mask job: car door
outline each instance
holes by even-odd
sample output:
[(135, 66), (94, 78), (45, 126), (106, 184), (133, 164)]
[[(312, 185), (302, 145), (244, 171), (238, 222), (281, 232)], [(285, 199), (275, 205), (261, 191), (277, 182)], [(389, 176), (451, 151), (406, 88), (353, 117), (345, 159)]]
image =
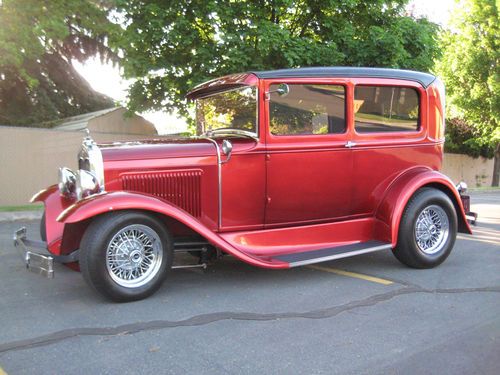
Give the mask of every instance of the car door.
[[(289, 80), (269, 80), (265, 86), (266, 94), (265, 98), (267, 139), (266, 168), (266, 198), (265, 223), (266, 227), (302, 224), (338, 220), (348, 217), (351, 209), (352, 155), (350, 148), (350, 132), (347, 125), (352, 112), (346, 100), (349, 96), (349, 86), (347, 80), (291, 79)], [(287, 84), (288, 93), (280, 93), (277, 87), (281, 84)]]
[(394, 79), (377, 79), (359, 78), (354, 80), (355, 86), (353, 94), (355, 103), (353, 145), (353, 177), (355, 182), (352, 189), (353, 199), (353, 214), (368, 216), (373, 215), (387, 189), (397, 176), (410, 168), (420, 165), (429, 166), (434, 169), (439, 169), (441, 160), (436, 148), (442, 147), (439, 141), (431, 142), (426, 138), (427, 100), (426, 92), (419, 83)]

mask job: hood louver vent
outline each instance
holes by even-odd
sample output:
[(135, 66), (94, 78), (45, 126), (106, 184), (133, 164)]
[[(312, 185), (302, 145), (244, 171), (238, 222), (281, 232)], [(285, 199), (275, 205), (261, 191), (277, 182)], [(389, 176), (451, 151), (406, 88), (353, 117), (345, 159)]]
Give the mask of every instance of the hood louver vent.
[(121, 176), (123, 190), (146, 193), (160, 197), (183, 209), (196, 217), (201, 216), (201, 196), (200, 192), (202, 170), (180, 170), (178, 171), (165, 171), (130, 174), (126, 174)]

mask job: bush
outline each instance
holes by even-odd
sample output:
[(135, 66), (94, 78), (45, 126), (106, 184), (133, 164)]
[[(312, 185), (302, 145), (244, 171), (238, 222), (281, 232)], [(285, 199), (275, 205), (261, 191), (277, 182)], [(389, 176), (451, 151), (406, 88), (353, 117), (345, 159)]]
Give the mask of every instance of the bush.
[(445, 132), (446, 136), (445, 143), (445, 152), (463, 154), (465, 154), (476, 158), (480, 156), (487, 158), (492, 158), (494, 155), (494, 148), (490, 145), (481, 144), (476, 136), (477, 131), (472, 125), (467, 123), (465, 120), (458, 118), (453, 118), (446, 121), (446, 127)]

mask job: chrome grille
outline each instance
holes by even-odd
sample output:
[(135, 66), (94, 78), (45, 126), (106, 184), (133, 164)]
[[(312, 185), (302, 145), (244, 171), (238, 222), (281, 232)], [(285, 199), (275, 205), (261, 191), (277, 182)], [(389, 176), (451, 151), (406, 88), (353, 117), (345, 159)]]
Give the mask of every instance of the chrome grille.
[(202, 170), (179, 170), (177, 171), (166, 171), (126, 174), (121, 176), (123, 190), (130, 191), (140, 192), (154, 195), (166, 200), (188, 212), (195, 217), (201, 216), (201, 196), (200, 191)]

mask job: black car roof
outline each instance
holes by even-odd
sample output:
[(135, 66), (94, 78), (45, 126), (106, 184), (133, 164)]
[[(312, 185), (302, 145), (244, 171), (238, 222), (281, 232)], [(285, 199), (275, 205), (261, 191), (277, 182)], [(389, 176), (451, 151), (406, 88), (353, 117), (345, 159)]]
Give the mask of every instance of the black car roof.
[(249, 72), (262, 79), (275, 78), (298, 78), (321, 77), (356, 77), (379, 78), (388, 78), (408, 80), (417, 82), (426, 88), (437, 78), (434, 75), (417, 71), (396, 69), (380, 68), (352, 67), (308, 67), (304, 68), (286, 69), (262, 71), (255, 71)]

